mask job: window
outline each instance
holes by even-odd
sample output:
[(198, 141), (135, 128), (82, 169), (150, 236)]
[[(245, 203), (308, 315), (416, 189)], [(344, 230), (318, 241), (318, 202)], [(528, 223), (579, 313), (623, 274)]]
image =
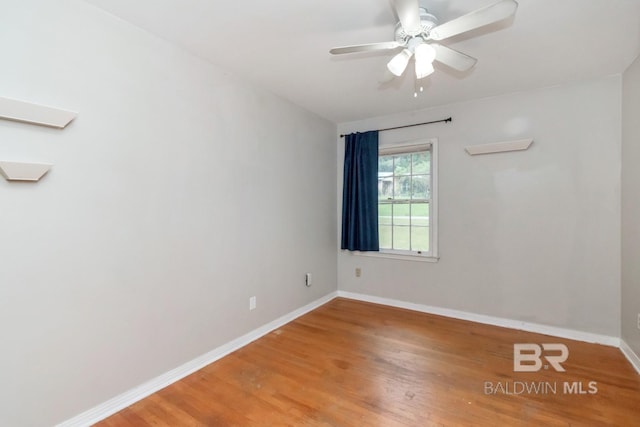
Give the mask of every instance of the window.
[(380, 148), (379, 153), (378, 182), (379, 238), (380, 250), (382, 252), (429, 257), (436, 257), (436, 210), (435, 185), (436, 179), (435, 140), (423, 143), (386, 148)]

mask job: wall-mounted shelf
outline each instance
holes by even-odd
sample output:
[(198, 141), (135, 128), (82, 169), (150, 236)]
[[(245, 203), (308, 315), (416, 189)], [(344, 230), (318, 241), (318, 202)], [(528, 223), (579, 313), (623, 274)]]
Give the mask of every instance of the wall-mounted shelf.
[(533, 142), (533, 139), (522, 139), (520, 140), (508, 141), (476, 145), (469, 146), (465, 147), (465, 151), (470, 155), (475, 155), (496, 153), (503, 152), (527, 150)]
[(38, 181), (49, 171), (53, 164), (35, 163), (28, 163), (10, 162), (0, 161), (0, 172), (8, 181), (29, 181), (33, 182)]
[(77, 116), (76, 112), (69, 111), (60, 109), (2, 97), (0, 97), (0, 118), (52, 127), (63, 129)]

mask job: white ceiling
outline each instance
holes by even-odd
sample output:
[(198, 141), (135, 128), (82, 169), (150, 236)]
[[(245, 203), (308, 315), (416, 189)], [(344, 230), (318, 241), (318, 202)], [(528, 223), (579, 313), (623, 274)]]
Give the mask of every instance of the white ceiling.
[[(183, 0), (85, 0), (90, 3), (184, 48), (320, 115), (337, 123), (440, 105), (477, 98), (620, 73), (630, 64), (640, 51), (640, 0), (519, 0), (520, 5), (514, 20), (450, 39), (445, 44), (479, 59), (476, 67), (467, 74), (456, 73), (443, 66), (436, 66), (436, 73), (425, 79), (424, 92), (417, 98), (413, 97), (415, 82), (410, 73), (389, 83), (379, 84), (385, 77), (386, 63), (394, 53), (390, 51), (333, 56), (328, 53), (331, 47), (393, 40), (394, 27), (397, 21), (390, 0), (277, 0), (259, 1)], [(494, 2), (494, 0), (425, 0), (421, 1), (442, 23)]]

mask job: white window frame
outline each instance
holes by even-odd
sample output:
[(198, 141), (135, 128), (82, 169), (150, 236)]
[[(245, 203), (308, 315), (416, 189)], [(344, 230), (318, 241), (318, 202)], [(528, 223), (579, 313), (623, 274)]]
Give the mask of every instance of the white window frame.
[(379, 148), (378, 156), (412, 153), (429, 149), (431, 153), (431, 198), (429, 202), (429, 247), (430, 251), (426, 253), (418, 253), (417, 251), (384, 249), (381, 248), (379, 252), (355, 252), (354, 255), (377, 257), (407, 260), (412, 261), (437, 262), (439, 258), (438, 245), (438, 143), (437, 138), (426, 139), (407, 142), (400, 144), (389, 146)]

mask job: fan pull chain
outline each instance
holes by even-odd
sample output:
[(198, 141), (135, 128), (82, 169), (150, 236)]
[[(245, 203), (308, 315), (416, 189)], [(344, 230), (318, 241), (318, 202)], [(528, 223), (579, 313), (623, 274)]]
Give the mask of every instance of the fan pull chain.
[(419, 82), (416, 78), (414, 88), (414, 98), (417, 98), (420, 91), (421, 94), (424, 90), (424, 87), (421, 85), (418, 87)]

